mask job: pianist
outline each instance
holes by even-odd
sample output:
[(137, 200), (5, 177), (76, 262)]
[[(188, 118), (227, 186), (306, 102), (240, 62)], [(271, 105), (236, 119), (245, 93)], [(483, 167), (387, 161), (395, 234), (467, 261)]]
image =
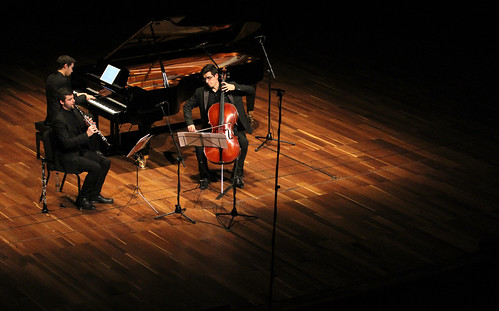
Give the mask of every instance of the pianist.
[[(249, 143), (245, 133), (252, 133), (252, 129), (244, 108), (242, 96), (247, 95), (252, 95), (256, 92), (253, 87), (232, 82), (222, 84), (218, 79), (219, 77), (217, 67), (212, 64), (208, 64), (202, 68), (201, 73), (206, 85), (197, 89), (192, 97), (187, 100), (183, 108), (184, 117), (190, 133), (196, 131), (192, 116), (192, 108), (199, 107), (201, 118), (201, 125), (203, 129), (209, 128), (208, 117), (208, 111), (211, 105), (219, 102), (222, 91), (227, 94), (225, 102), (233, 104), (236, 108), (238, 112), (238, 123), (234, 130), (234, 134), (238, 137), (238, 141), (241, 149), (237, 167), (234, 167), (232, 174), (235, 186), (240, 188), (244, 187), (243, 179), (244, 170), (243, 172), (245, 158), (247, 153)], [(210, 180), (215, 180), (210, 174), (208, 167), (207, 160), (202, 147), (195, 147), (198, 164), (200, 179), (200, 189), (207, 189)]]
[[(47, 77), (46, 84), (47, 112), (45, 122), (51, 124), (57, 113), (61, 108), (58, 97), (58, 90), (64, 87), (67, 88), (72, 89), (70, 75), (71, 77), (76, 60), (70, 56), (66, 55), (60, 55), (57, 60), (57, 71), (51, 74)], [(78, 93), (75, 99), (76, 104), (79, 105), (89, 99), (95, 99), (94, 97), (85, 93)]]

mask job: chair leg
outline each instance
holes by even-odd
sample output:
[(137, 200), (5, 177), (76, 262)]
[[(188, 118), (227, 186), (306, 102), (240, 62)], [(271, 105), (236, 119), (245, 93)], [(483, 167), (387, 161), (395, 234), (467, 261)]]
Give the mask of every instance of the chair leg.
[(78, 186), (78, 196), (79, 198), (81, 187), (81, 181), (80, 176), (79, 174), (75, 174), (77, 178)]
[(37, 159), (40, 159), (40, 142), (42, 137), (42, 133), (38, 131), (36, 133), (36, 155)]
[[(76, 178), (77, 176), (78, 188), (78, 195), (79, 195), (81, 188), (81, 180), (79, 174), (75, 174)], [(63, 187), (66, 179), (67, 173), (64, 173), (64, 174), (59, 190), (61, 192), (63, 191)]]
[(63, 187), (66, 179), (67, 173), (64, 173), (64, 175), (58, 191), (62, 192), (63, 191)]

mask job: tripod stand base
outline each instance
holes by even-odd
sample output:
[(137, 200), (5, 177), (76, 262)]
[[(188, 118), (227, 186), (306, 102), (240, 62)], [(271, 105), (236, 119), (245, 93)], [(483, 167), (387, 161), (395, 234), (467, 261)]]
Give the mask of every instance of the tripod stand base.
[(236, 208), (234, 207), (230, 213), (217, 213), (214, 215), (218, 218), (220, 216), (230, 216), (232, 217), (228, 225), (229, 226), (223, 226), (227, 229), (225, 230), (230, 230), (231, 226), (232, 227), (234, 220), (234, 218), (239, 216), (242, 217), (256, 219), (259, 217), (255, 216), (243, 214), (238, 213)]
[(144, 196), (139, 186), (136, 186), (136, 187), (129, 200), (126, 204), (123, 209), (125, 209), (134, 197), (138, 194), (151, 208), (152, 209), (158, 214), (160, 213), (150, 204), (150, 203)]
[(255, 151), (259, 151), (267, 142), (272, 141), (279, 141), (283, 143), (292, 144), (290, 145), (295, 145), (295, 143), (281, 140), (276, 139), (272, 138), (272, 136), (269, 132), (265, 137), (263, 136), (255, 136), (255, 138), (260, 139), (264, 138), (266, 140), (262, 142), (262, 144), (255, 149)]
[(161, 215), (155, 217), (154, 219), (158, 219), (169, 215), (175, 214), (179, 214), (181, 215), (192, 223), (194, 224), (197, 222), (193, 220), (186, 215), (184, 213), (185, 209), (182, 209), (177, 203), (175, 210), (175, 211)]

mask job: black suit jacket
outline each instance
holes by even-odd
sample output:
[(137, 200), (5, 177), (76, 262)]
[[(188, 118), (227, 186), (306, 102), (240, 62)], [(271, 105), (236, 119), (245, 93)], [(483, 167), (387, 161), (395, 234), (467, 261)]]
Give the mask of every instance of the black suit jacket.
[[(59, 160), (61, 165), (68, 171), (76, 171), (78, 157), (83, 146), (84, 147), (88, 147), (90, 139), (86, 133), (86, 126), (81, 116), (75, 111), (68, 111), (60, 109), (53, 120), (52, 125), (56, 140), (55, 142), (56, 146), (56, 156)], [(69, 113), (74, 114), (78, 120), (78, 124), (75, 126), (69, 119)]]
[[(192, 97), (185, 102), (183, 109), (184, 116), (187, 126), (194, 124), (192, 116), (192, 109), (199, 106), (201, 119), (202, 128), (206, 128), (210, 127), (208, 118), (207, 103), (208, 105), (209, 88), (205, 86), (197, 89)], [(238, 112), (238, 124), (243, 126), (246, 131), (250, 134), (252, 133), (251, 125), (247, 118), (246, 112), (244, 108), (244, 104), (242, 100), (242, 96), (255, 94), (255, 89), (251, 86), (239, 84), (232, 82), (227, 82), (230, 84), (234, 84), (236, 88), (227, 94), (230, 103), (234, 105)]]
[[(65, 87), (72, 90), (71, 82), (71, 78), (64, 75), (58, 71), (47, 76), (46, 85), (47, 111), (47, 115), (45, 121), (51, 123), (61, 108), (61, 105), (58, 98), (58, 92), (61, 88)], [(86, 100), (85, 96), (83, 95), (76, 98), (75, 99), (76, 104), (79, 105)]]

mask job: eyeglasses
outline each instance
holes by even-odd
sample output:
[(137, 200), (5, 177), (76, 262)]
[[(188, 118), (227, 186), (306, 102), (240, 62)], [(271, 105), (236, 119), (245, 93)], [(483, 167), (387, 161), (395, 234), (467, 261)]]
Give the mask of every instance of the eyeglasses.
[(211, 80), (215, 77), (212, 75), (211, 76), (207, 76), (203, 78), (206, 80)]

